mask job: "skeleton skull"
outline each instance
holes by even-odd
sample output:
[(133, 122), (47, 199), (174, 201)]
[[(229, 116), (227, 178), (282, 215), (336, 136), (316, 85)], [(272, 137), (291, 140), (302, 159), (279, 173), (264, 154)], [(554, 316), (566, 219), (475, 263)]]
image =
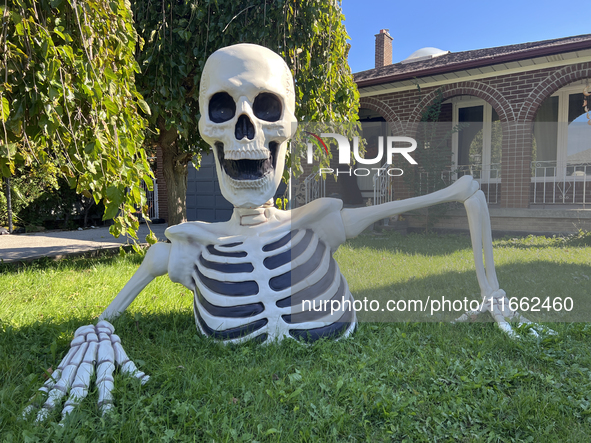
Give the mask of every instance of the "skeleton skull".
[(224, 197), (236, 207), (259, 207), (271, 199), (280, 183), (284, 169), (287, 140), (292, 137), (296, 129), (294, 84), (289, 68), (281, 57), (267, 48), (251, 44), (239, 44), (218, 50), (209, 57), (202, 73), (200, 89), (200, 113), (199, 129), (202, 137), (213, 149), (221, 191)]

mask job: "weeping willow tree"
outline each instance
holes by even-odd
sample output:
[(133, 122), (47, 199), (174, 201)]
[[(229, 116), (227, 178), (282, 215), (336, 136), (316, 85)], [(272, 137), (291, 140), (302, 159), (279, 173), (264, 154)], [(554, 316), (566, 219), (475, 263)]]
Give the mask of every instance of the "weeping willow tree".
[(152, 173), (142, 146), (147, 123), (141, 112), (149, 113), (149, 108), (136, 90), (134, 79), (140, 71), (135, 55), (137, 38), (129, 5), (125, 0), (40, 0), (5, 0), (0, 7), (3, 25), (0, 44), (2, 51), (0, 58), (0, 175), (8, 178), (21, 168), (34, 168), (49, 177), (65, 177), (71, 187), (90, 198), (105, 205), (104, 219), (115, 219), (111, 232), (116, 236), (125, 231), (134, 236), (139, 224), (136, 214), (138, 206), (145, 212), (145, 199), (140, 182), (152, 183)]
[(297, 116), (300, 121), (357, 121), (358, 93), (346, 61), (348, 48), (340, 1), (301, 0), (207, 1), (192, 0), (160, 1), (92, 0), (6, 0), (0, 7), (3, 23), (0, 46), (3, 50), (0, 62), (0, 174), (9, 178), (20, 167), (38, 168), (48, 176), (63, 176), (78, 192), (105, 204), (104, 219), (115, 219), (111, 232), (116, 235), (126, 231), (133, 235), (138, 226), (137, 207), (147, 210), (141, 184), (142, 180), (151, 185), (152, 175), (144, 148), (161, 147), (168, 196), (169, 225), (185, 220), (185, 199), (188, 162), (209, 150), (196, 130), (199, 118), (198, 93), (201, 71), (208, 56), (218, 48), (242, 42), (261, 44), (282, 55), (291, 68), (296, 84)]
[[(137, 59), (142, 73), (136, 77), (136, 85), (152, 110), (146, 146), (162, 149), (163, 170), (167, 189), (169, 225), (180, 223), (186, 219), (185, 200), (187, 184), (187, 165), (194, 158), (197, 162), (209, 149), (201, 139), (196, 128), (200, 117), (198, 102), (200, 75), (206, 60), (212, 52), (222, 47), (242, 42), (263, 45), (280, 54), (291, 68), (296, 87), (297, 115), (298, 121), (357, 122), (359, 96), (347, 62), (348, 42), (339, 0), (219, 0), (214, 2), (192, 0), (172, 1), (134, 0), (132, 4), (136, 29), (142, 41), (138, 45)], [(295, 156), (292, 166), (299, 169)], [(329, 159), (321, 156), (326, 163)]]

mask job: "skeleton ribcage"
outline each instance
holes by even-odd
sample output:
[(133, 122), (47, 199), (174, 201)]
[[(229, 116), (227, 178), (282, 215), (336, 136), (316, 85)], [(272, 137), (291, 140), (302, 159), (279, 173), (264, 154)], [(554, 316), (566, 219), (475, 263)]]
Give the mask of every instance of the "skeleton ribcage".
[(331, 254), (330, 248), (311, 230), (299, 229), (266, 240), (250, 237), (243, 242), (231, 242), (205, 246), (195, 265), (193, 275), (196, 285), (194, 300), (194, 312), (198, 329), (205, 335), (227, 342), (250, 340), (264, 341), (268, 339), (289, 337), (311, 341), (323, 338), (338, 338), (349, 334), (355, 326), (356, 320), (354, 311), (346, 309), (331, 313), (331, 301), (353, 300), (347, 284)]

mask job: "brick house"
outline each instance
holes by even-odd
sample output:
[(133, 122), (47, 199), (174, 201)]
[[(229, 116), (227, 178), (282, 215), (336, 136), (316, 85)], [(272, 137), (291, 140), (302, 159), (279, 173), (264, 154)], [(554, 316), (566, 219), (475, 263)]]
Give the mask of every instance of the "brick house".
[[(424, 111), (442, 94), (443, 100), (439, 121), (448, 123), (450, 128), (459, 123), (468, 122), (468, 127), (452, 134), (447, 147), (451, 164), (440, 173), (451, 181), (465, 173), (470, 173), (478, 179), (488, 199), (494, 230), (533, 232), (575, 232), (580, 228), (591, 230), (591, 119), (584, 106), (591, 78), (591, 35), (586, 35), (453, 53), (433, 48), (420, 49), (401, 62), (392, 63), (392, 39), (387, 30), (381, 30), (376, 36), (375, 68), (353, 74), (360, 93), (360, 118), (366, 140), (375, 135), (402, 135), (415, 137), (417, 125)], [(443, 228), (463, 228), (468, 226), (460, 210), (439, 226)], [(400, 176), (392, 179), (394, 197), (405, 198), (409, 192)], [(369, 180), (359, 184), (363, 191), (368, 191)]]
[[(534, 233), (557, 232), (575, 232), (580, 228), (591, 229), (591, 127), (583, 107), (584, 91), (591, 79), (591, 34), (544, 41), (452, 53), (434, 48), (420, 49), (403, 61), (392, 63), (392, 38), (386, 29), (376, 35), (375, 68), (353, 74), (360, 93), (360, 115), (364, 138), (369, 141), (375, 136), (400, 135), (414, 137), (423, 112), (442, 94), (444, 100), (438, 120), (451, 128), (458, 123), (469, 122), (469, 128), (453, 134), (447, 145), (448, 164), (441, 172), (441, 177), (450, 182), (466, 172), (478, 179), (487, 197), (494, 230)], [(204, 158), (199, 172), (190, 166), (187, 199), (188, 220), (222, 221), (229, 218), (232, 208), (220, 194), (212, 158)], [(362, 199), (375, 197), (373, 176), (334, 181), (318, 182), (309, 176), (307, 200), (323, 195), (351, 194), (342, 187), (358, 187)], [(406, 198), (410, 194), (402, 177), (393, 177), (386, 185), (390, 191), (389, 198)], [(439, 224), (440, 228), (467, 229), (467, 221), (460, 208)], [(166, 199), (161, 171), (158, 171), (160, 217), (166, 218)], [(421, 226), (420, 217), (411, 218), (411, 226)], [(301, 185), (306, 181), (303, 175)]]

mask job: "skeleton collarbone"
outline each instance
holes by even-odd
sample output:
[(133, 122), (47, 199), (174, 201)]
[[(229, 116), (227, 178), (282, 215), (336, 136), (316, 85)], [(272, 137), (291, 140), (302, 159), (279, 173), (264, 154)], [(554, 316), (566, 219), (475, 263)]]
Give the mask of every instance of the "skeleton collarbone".
[[(169, 266), (169, 277), (194, 291), (194, 310), (197, 326), (201, 333), (226, 342), (238, 342), (254, 339), (261, 341), (280, 339), (287, 337), (315, 340), (323, 337), (338, 338), (349, 334), (355, 328), (355, 315), (351, 312), (330, 313), (329, 309), (313, 312), (313, 308), (332, 298), (353, 300), (347, 285), (332, 255), (345, 238), (340, 212), (343, 202), (333, 199), (322, 199), (292, 211), (282, 211), (272, 208), (249, 210), (237, 208), (229, 222), (211, 224), (199, 222), (187, 223), (169, 228), (166, 232), (172, 243)], [(260, 222), (244, 226), (250, 217)], [(311, 300), (302, 312), (303, 300)]]

